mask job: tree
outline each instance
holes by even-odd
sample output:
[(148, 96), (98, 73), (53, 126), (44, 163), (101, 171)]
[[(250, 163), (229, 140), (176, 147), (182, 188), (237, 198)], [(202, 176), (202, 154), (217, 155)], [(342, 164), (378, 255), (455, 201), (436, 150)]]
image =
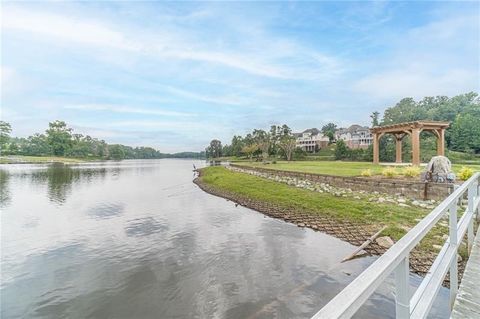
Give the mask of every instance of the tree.
[(6, 147), (10, 139), (11, 127), (12, 126), (8, 123), (4, 121), (0, 121), (0, 151), (2, 151), (7, 148)]
[(269, 134), (262, 130), (256, 129), (253, 132), (253, 137), (258, 147), (262, 152), (262, 156), (264, 161), (268, 158), (269, 153), (268, 153), (271, 143), (270, 138), (270, 134)]
[(452, 126), (451, 139), (451, 143), (452, 149), (459, 151), (466, 152), (471, 152), (480, 153), (480, 107), (476, 108), (471, 107), (465, 112), (457, 115), (454, 123)]
[(348, 157), (348, 148), (345, 143), (342, 139), (339, 139), (336, 144), (335, 155), (335, 159), (338, 160), (344, 159)]
[(291, 161), (293, 153), (296, 147), (296, 138), (290, 135), (284, 135), (286, 136), (282, 136), (280, 140), (279, 145), (285, 153), (285, 154), (287, 161)]
[(214, 139), (210, 142), (209, 146), (206, 151), (207, 152), (207, 156), (214, 158), (217, 158), (222, 156), (222, 146), (221, 141), (217, 140), (218, 139)]
[(235, 135), (232, 139), (231, 144), (231, 150), (230, 150), (233, 156), (241, 156), (242, 150), (245, 144), (244, 139), (240, 136)]
[(59, 121), (49, 122), (49, 129), (46, 130), (47, 141), (50, 146), (52, 150), (54, 155), (59, 156), (63, 156), (68, 153), (68, 152), (72, 146), (72, 129), (67, 127), (66, 123), (63, 121)]
[(378, 111), (374, 111), (370, 116), (372, 120), (372, 127), (379, 126), (379, 117), (380, 113)]
[(329, 142), (330, 144), (334, 141), (335, 137), (335, 132), (337, 128), (337, 125), (333, 123), (328, 123), (322, 127), (322, 133), (329, 138)]
[(125, 154), (124, 149), (122, 146), (123, 145), (115, 144), (114, 145), (110, 145), (108, 146), (109, 154), (109, 158), (112, 159), (117, 160), (121, 160), (125, 158)]
[(24, 149), (24, 154), (26, 155), (37, 156), (44, 156), (51, 155), (52, 151), (50, 146), (45, 135), (36, 133), (32, 136), (28, 137), (26, 145)]
[(242, 152), (246, 154), (249, 158), (250, 162), (252, 161), (253, 155), (259, 148), (260, 147), (256, 144), (249, 144), (251, 145), (247, 145), (242, 148)]

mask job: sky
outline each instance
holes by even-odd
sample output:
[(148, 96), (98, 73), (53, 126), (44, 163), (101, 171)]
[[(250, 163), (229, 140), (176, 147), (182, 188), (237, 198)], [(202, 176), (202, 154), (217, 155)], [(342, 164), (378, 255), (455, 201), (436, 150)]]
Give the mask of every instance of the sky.
[(228, 144), (234, 134), (243, 135), (255, 128), (269, 129), (270, 125), (287, 123), (295, 132), (331, 122), (344, 127), (353, 124), (370, 125), (370, 114), (394, 105), (403, 97), (421, 98), (425, 96), (442, 95), (450, 96), (480, 90), (480, 2), (412, 1), (262, 2), (13, 2), (3, 2), (1, 10), (1, 119), (12, 124), (12, 135), (25, 137), (45, 130), (51, 120), (63, 120), (78, 133), (87, 134), (114, 143), (136, 146), (152, 146), (163, 152), (201, 151), (214, 137)]

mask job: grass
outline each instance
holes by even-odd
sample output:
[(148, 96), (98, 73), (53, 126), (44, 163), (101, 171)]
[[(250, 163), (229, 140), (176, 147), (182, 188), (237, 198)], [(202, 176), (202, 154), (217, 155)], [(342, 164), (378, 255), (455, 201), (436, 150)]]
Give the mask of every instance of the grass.
[(79, 163), (94, 160), (96, 159), (83, 159), (62, 157), (50, 156), (26, 156), (16, 155), (14, 156), (7, 156), (9, 157), (4, 156), (0, 157), (0, 164), (4, 164), (27, 163), (50, 163), (54, 162), (61, 163)]
[[(394, 240), (398, 240), (422, 218), (431, 211), (413, 207), (403, 207), (393, 204), (372, 202), (345, 197), (339, 197), (326, 193), (320, 193), (302, 189), (250, 175), (231, 171), (223, 167), (208, 167), (202, 170), (201, 180), (206, 184), (220, 190), (251, 199), (272, 204), (285, 209), (294, 209), (299, 212), (306, 212), (310, 214), (317, 214), (330, 217), (338, 220), (347, 221), (358, 224), (373, 225), (379, 230), (382, 226), (387, 226), (386, 230), (381, 234), (389, 236)], [(433, 244), (443, 244), (442, 235), (447, 233), (447, 227), (441, 224), (433, 228), (421, 243), (417, 246), (420, 251), (438, 253), (433, 247)]]
[[(284, 161), (279, 161), (275, 164), (270, 164), (266, 165), (260, 162), (242, 162), (236, 164), (264, 168), (307, 173), (322, 174), (341, 176), (361, 176), (362, 172), (369, 169), (372, 175), (381, 175), (385, 166), (379, 165), (375, 165), (369, 162), (353, 162), (331, 161), (294, 161), (290, 162)], [(462, 167), (466, 166), (471, 168), (475, 171), (480, 171), (480, 163), (478, 164), (453, 164), (452, 167), (454, 172), (458, 174)]]

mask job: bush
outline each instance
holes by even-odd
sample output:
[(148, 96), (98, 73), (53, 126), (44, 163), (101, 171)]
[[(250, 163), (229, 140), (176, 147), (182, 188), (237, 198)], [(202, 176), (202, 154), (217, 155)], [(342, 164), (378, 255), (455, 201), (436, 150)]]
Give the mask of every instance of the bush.
[(398, 174), (395, 168), (393, 167), (388, 167), (382, 170), (382, 175), (386, 177), (394, 177)]
[(366, 169), (361, 172), (361, 176), (365, 177), (369, 177), (372, 176), (372, 171), (370, 169)]
[(408, 166), (410, 167), (405, 167), (402, 172), (404, 176), (412, 178), (414, 177), (418, 177), (420, 175), (421, 171), (420, 167), (418, 166)]
[(470, 178), (474, 173), (473, 169), (469, 168), (470, 167), (463, 166), (460, 170), (458, 175), (460, 179), (464, 181)]

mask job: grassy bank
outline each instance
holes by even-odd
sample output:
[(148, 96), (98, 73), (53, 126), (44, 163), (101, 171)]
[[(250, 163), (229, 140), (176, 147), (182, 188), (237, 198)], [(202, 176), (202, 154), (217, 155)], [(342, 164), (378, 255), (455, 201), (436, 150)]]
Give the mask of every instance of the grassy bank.
[(66, 164), (79, 163), (97, 160), (98, 159), (83, 158), (81, 159), (77, 158), (73, 158), (50, 156), (24, 156), (16, 155), (14, 156), (4, 156), (0, 157), (0, 164), (7, 164), (30, 163), (64, 163)]
[[(340, 176), (360, 176), (362, 171), (369, 169), (373, 175), (380, 175), (385, 166), (379, 165), (374, 165), (373, 163), (365, 162), (354, 162), (332, 161), (294, 161), (290, 162), (284, 161), (280, 161), (273, 164), (273, 163), (266, 165), (260, 162), (242, 162), (237, 164), (249, 166), (298, 172), (333, 175)], [(470, 167), (476, 171), (480, 171), (480, 163), (478, 164), (453, 164), (452, 166), (454, 171), (458, 173), (462, 166)]]
[[(286, 218), (279, 214), (273, 216), (295, 222), (295, 214), (316, 218), (320, 220), (327, 218), (340, 224), (347, 222), (356, 225), (363, 225), (372, 235), (375, 230), (388, 226), (381, 236), (389, 236), (395, 241), (399, 239), (430, 211), (425, 209), (410, 207), (402, 207), (395, 204), (371, 202), (352, 198), (338, 197), (331, 194), (320, 193), (298, 188), (247, 174), (233, 172), (223, 167), (209, 167), (202, 170), (199, 182), (212, 190), (214, 194), (231, 199), (251, 208), (258, 209), (256, 203), (260, 203), (260, 207), (272, 207), (276, 211), (285, 211)], [(414, 269), (419, 273), (425, 272), (438, 252), (439, 247), (443, 242), (442, 236), (447, 233), (447, 222), (443, 221), (438, 224), (417, 247), (412, 256)], [(345, 232), (345, 229), (340, 229), (339, 232)], [(336, 236), (335, 232), (329, 233)]]

